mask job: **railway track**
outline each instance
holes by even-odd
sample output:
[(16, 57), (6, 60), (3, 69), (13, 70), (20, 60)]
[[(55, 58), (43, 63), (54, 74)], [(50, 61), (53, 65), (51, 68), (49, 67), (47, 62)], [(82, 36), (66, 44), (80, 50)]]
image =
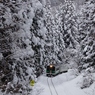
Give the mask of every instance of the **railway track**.
[(47, 78), (47, 83), (49, 88), (50, 94), (51, 95), (58, 95), (58, 93), (53, 82), (52, 77), (50, 78), (51, 79)]

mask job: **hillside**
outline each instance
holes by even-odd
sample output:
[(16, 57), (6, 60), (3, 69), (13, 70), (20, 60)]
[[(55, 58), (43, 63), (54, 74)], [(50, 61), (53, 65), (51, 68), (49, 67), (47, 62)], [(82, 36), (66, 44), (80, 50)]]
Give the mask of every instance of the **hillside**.
[[(36, 95), (40, 95), (40, 89), (41, 85), (44, 89), (44, 91), (41, 95), (48, 94), (49, 88), (48, 90), (48, 85), (46, 83), (47, 79), (51, 80), (52, 79), (47, 77), (52, 75), (56, 76), (52, 78), (55, 86), (57, 82), (58, 87), (60, 88), (55, 87), (58, 89), (58, 93), (62, 92), (63, 93), (68, 95), (71, 93), (73, 95), (78, 93), (86, 95), (83, 91), (86, 91), (88, 95), (94, 95), (95, 76), (94, 74), (95, 72), (95, 0), (86, 0), (82, 2), (82, 0), (81, 1), (75, 0), (77, 1), (67, 0), (61, 1), (55, 0), (57, 1), (43, 0), (0, 0), (0, 94), (7, 95), (31, 95), (32, 92)], [(37, 87), (36, 85), (39, 85), (38, 89), (39, 90), (33, 89)], [(93, 92), (91, 94), (90, 92), (90, 88), (91, 88)], [(69, 87), (69, 84), (73, 86), (73, 88)], [(78, 81), (81, 84), (77, 85)], [(65, 79), (67, 75), (68, 79)], [(61, 80), (62, 84), (59, 84)], [(75, 92), (71, 92), (75, 90), (77, 91)], [(50, 86), (52, 90), (52, 86), (50, 85)], [(68, 73), (64, 73), (62, 72), (67, 72)], [(33, 82), (32, 86), (31, 82)], [(34, 92), (37, 92), (38, 90), (37, 94)], [(58, 3), (63, 2), (60, 4)], [(63, 68), (66, 67), (67, 69)], [(48, 69), (49, 66), (49, 71)], [(54, 93), (54, 88), (53, 91)], [(88, 93), (87, 91), (88, 88)], [(62, 91), (65, 90), (67, 91)]]

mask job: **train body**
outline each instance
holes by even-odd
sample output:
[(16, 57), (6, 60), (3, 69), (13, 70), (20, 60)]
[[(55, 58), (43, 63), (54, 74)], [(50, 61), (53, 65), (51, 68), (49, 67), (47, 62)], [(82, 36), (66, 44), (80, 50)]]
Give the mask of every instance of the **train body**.
[(47, 65), (46, 70), (46, 75), (49, 76), (55, 76), (61, 73), (67, 72), (69, 68), (69, 65), (67, 64), (59, 64), (61, 65), (49, 64), (51, 65)]

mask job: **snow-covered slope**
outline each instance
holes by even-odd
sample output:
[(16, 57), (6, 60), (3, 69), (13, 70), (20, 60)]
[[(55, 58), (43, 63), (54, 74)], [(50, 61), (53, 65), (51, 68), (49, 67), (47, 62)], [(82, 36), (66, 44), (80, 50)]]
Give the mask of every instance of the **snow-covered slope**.
[[(59, 75), (55, 77), (49, 78), (44, 75), (43, 75), (39, 77), (37, 82), (33, 88), (33, 91), (28, 94), (29, 95), (51, 95), (52, 92), (52, 95), (95, 95), (95, 83), (93, 83), (90, 87), (85, 89), (81, 89), (80, 86), (82, 85), (83, 75), (85, 74), (82, 74), (78, 76), (70, 71), (71, 72), (64, 73)], [(4, 95), (6, 94), (2, 94), (0, 91), (0, 95)], [(23, 95), (21, 94), (14, 94), (17, 95)], [(52, 84), (53, 81), (54, 87)], [(51, 92), (50, 90), (51, 88)], [(56, 88), (56, 92), (55, 90)], [(10, 95), (9, 93), (8, 95)]]
[[(92, 92), (90, 93), (91, 90), (89, 89), (92, 89), (94, 92), (93, 87), (95, 86), (92, 86), (92, 88), (84, 89), (86, 90), (80, 88), (81, 83), (83, 78), (83, 74), (82, 74), (78, 76), (77, 77), (69, 72), (68, 73), (64, 73), (55, 77), (54, 76), (51, 80), (51, 78), (46, 78), (48, 77), (44, 76), (39, 77), (39, 79), (36, 85), (34, 86), (32, 95), (52, 95), (50, 94), (54, 95), (95, 95), (95, 93), (93, 94)], [(53, 81), (54, 86), (53, 88), (52, 82)], [(86, 91), (88, 90), (89, 92)], [(50, 90), (51, 88), (51, 92)], [(57, 91), (57, 93), (55, 92)], [(88, 92), (89, 94), (87, 94)], [(55, 90), (56, 88), (56, 91)]]

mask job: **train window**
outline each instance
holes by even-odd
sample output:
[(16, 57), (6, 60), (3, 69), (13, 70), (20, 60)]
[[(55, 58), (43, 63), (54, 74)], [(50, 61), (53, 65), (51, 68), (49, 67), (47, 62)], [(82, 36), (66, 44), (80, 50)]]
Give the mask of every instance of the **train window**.
[(52, 68), (51, 72), (54, 73), (55, 73), (55, 67), (52, 67)]
[(55, 71), (55, 67), (53, 67), (52, 70)]
[(53, 65), (52, 67), (48, 66), (47, 65), (46, 73), (55, 73), (55, 67)]
[(48, 74), (50, 71), (50, 67), (48, 65), (46, 71)]
[(59, 67), (56, 67), (56, 70), (59, 70)]

